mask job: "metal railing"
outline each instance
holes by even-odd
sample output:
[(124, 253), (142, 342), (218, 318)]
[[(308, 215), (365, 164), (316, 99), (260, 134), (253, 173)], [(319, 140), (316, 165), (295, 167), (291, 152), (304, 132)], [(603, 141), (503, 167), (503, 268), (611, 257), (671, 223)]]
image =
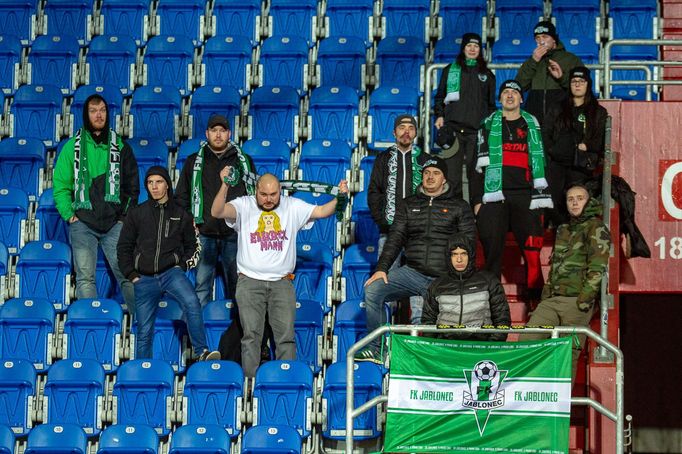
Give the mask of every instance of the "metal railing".
[(615, 409), (610, 409), (604, 406), (600, 402), (588, 397), (571, 397), (571, 405), (587, 405), (616, 423), (616, 453), (622, 453), (624, 448), (624, 393), (623, 354), (619, 348), (598, 334), (586, 327), (523, 328), (512, 328), (508, 329), (494, 328), (459, 328), (439, 329), (432, 325), (394, 325), (379, 327), (349, 348), (346, 358), (346, 439), (345, 454), (353, 454), (353, 419), (370, 409), (388, 400), (386, 395), (378, 396), (363, 404), (359, 408), (354, 408), (354, 372), (355, 354), (372, 340), (386, 333), (409, 333), (416, 336), (417, 332), (428, 333), (443, 333), (458, 332), (475, 333), (479, 332), (490, 333), (551, 334), (552, 339), (562, 334), (583, 334), (598, 343), (600, 347), (608, 350), (615, 360)]

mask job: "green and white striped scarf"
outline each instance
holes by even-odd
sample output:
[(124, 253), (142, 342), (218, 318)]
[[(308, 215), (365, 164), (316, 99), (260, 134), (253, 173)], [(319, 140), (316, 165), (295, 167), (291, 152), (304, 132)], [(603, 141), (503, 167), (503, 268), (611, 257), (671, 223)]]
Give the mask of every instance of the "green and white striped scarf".
[[(461, 68), (456, 61), (452, 63), (448, 72), (446, 95), (444, 100), (444, 104), (450, 104), (448, 103), (459, 101), (460, 97), (461, 75)], [(465, 65), (472, 68), (476, 63), (476, 59), (466, 59)]]
[[(75, 210), (83, 209), (92, 210), (89, 192), (92, 180), (88, 166), (88, 159), (89, 151), (94, 148), (94, 142), (92, 136), (82, 128), (76, 132), (74, 143), (74, 201), (72, 205)], [(104, 200), (108, 202), (120, 204), (121, 155), (120, 154), (123, 147), (123, 142), (114, 130), (109, 130), (108, 136), (109, 144), (108, 165), (106, 175), (105, 193)]]
[(339, 187), (325, 183), (312, 181), (282, 180), (280, 184), (281, 189), (294, 192), (298, 191), (315, 193), (320, 194), (327, 194), (335, 197), (337, 202), (336, 209), (336, 217), (339, 221), (343, 220), (344, 212), (348, 202), (348, 198), (346, 194), (340, 192)]

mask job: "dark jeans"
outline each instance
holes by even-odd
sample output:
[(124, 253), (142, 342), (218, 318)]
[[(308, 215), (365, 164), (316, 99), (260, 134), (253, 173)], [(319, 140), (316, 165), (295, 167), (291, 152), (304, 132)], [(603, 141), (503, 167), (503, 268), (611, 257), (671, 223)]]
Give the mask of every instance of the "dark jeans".
[(202, 307), (206, 305), (212, 298), (216, 268), (219, 259), (222, 266), (224, 281), (227, 287), (227, 297), (233, 300), (235, 296), (237, 276), (236, 265), (237, 243), (237, 236), (233, 235), (228, 238), (217, 238), (200, 235), (201, 249), (199, 260), (196, 269), (196, 292)]

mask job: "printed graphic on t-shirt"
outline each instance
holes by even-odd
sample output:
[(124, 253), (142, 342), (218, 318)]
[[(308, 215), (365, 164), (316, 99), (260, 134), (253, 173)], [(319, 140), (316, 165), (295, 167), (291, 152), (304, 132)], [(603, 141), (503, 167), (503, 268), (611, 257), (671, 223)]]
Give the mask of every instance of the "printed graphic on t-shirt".
[(262, 211), (258, 221), (257, 228), (255, 232), (250, 233), (250, 244), (260, 244), (260, 251), (266, 251), (270, 250), (279, 251), (283, 251), (283, 242), (288, 239), (286, 231), (282, 229), (280, 219), (277, 213), (273, 211)]

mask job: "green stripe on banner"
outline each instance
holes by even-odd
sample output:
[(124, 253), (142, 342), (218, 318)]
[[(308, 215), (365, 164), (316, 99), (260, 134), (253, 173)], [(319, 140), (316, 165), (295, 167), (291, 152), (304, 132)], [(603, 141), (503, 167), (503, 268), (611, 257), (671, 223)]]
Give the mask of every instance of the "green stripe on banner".
[(571, 337), (542, 341), (510, 343), (454, 341), (398, 335), (392, 335), (391, 364), (384, 451), (389, 452), (417, 452), (440, 453), (473, 452), (568, 453), (571, 382)]

